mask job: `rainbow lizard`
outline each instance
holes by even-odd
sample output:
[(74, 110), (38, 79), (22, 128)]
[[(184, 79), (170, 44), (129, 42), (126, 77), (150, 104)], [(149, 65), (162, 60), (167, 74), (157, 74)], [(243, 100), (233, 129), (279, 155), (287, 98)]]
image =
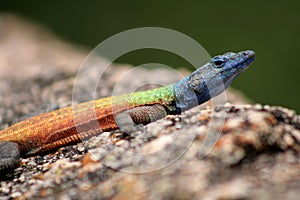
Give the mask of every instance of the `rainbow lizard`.
[[(76, 143), (106, 131), (110, 131), (123, 128), (125, 132), (129, 130), (125, 127), (129, 124), (147, 124), (162, 118), (169, 114), (177, 114), (196, 106), (223, 92), (239, 74), (240, 74), (253, 62), (255, 55), (254, 51), (248, 50), (236, 53), (230, 52), (213, 57), (208, 63), (197, 69), (191, 74), (176, 83), (152, 90), (145, 91), (104, 98), (87, 102), (46, 113), (33, 117), (15, 124), (8, 128), (0, 131), (0, 170), (12, 169), (18, 165), (20, 156), (29, 156), (42, 153), (47, 152), (72, 143)], [(93, 113), (92, 117), (89, 113)], [(76, 121), (74, 117), (76, 114)]]

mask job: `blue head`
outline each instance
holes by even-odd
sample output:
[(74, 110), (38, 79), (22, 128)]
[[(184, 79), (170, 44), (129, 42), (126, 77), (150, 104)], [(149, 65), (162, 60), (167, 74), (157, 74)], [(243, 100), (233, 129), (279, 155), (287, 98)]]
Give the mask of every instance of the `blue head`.
[(184, 79), (175, 84), (174, 89), (177, 100), (177, 104), (179, 108), (189, 108), (202, 103), (219, 94), (225, 90), (232, 82), (235, 78), (243, 72), (254, 61), (255, 53), (256, 52), (249, 50), (237, 53), (229, 52), (222, 55), (218, 55), (212, 58), (208, 63), (194, 71), (191, 75), (188, 76)]

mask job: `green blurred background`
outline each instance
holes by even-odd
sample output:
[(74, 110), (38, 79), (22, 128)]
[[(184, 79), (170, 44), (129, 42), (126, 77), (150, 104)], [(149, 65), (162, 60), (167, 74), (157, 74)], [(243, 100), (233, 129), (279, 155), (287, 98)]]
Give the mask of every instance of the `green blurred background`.
[[(253, 100), (265, 104), (280, 105), (295, 109), (300, 112), (299, 79), (300, 69), (298, 58), (300, 51), (300, 0), (294, 0), (279, 1), (273, 0), (259, 0), (243, 1), (239, 0), (215, 1), (134, 1), (80, 1), (76, 2), (68, 0), (62, 1), (28, 1), (1, 1), (0, 12), (7, 11), (15, 13), (44, 24), (65, 40), (81, 44), (92, 48), (107, 38), (122, 31), (139, 27), (152, 26), (169, 28), (183, 33), (195, 39), (212, 55), (230, 51), (237, 51), (245, 49), (254, 49), (257, 55), (255, 63), (241, 76), (233, 83), (234, 87), (240, 89)], [(124, 55), (116, 61), (136, 65), (151, 62), (163, 63), (175, 67), (185, 66), (192, 69), (187, 62), (175, 55), (157, 50), (141, 50)]]

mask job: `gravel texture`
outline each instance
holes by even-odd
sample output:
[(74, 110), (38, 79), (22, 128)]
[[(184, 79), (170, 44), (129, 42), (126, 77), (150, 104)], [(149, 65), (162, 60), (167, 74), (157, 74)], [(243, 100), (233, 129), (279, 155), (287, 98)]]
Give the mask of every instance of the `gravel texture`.
[[(23, 199), (191, 199), (298, 199), (300, 180), (300, 116), (290, 109), (268, 105), (252, 104), (239, 92), (231, 89), (227, 91), (228, 104), (213, 107), (208, 103), (175, 116), (170, 116), (141, 128), (137, 131), (127, 135), (120, 132), (106, 132), (75, 145), (71, 145), (46, 154), (21, 159), (19, 167), (0, 176), (0, 200), (16, 198)], [(63, 42), (45, 28), (11, 15), (1, 14), (0, 22), (0, 128), (3, 129), (18, 121), (40, 113), (70, 105), (72, 101), (73, 86), (78, 68), (88, 52), (83, 48)], [(139, 87), (141, 83), (136, 78), (149, 82), (154, 82), (163, 79), (172, 82), (177, 80), (164, 70), (138, 71), (118, 88), (122, 93)], [(131, 66), (114, 64), (102, 76), (103, 80), (97, 89), (97, 97), (109, 96), (121, 77), (130, 70)], [(78, 102), (88, 100), (90, 96), (81, 88), (82, 98)], [(99, 67), (105, 67), (106, 61), (99, 57)], [(150, 84), (142, 88), (146, 89), (154, 86)], [(183, 74), (188, 72), (181, 70)]]

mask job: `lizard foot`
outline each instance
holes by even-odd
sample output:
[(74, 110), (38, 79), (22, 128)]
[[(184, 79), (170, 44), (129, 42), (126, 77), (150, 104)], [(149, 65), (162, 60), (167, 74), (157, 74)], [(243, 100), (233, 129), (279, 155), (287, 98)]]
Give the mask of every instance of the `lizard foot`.
[(16, 167), (19, 161), (20, 155), (20, 148), (18, 144), (14, 142), (1, 142), (0, 145), (0, 171), (12, 169)]

